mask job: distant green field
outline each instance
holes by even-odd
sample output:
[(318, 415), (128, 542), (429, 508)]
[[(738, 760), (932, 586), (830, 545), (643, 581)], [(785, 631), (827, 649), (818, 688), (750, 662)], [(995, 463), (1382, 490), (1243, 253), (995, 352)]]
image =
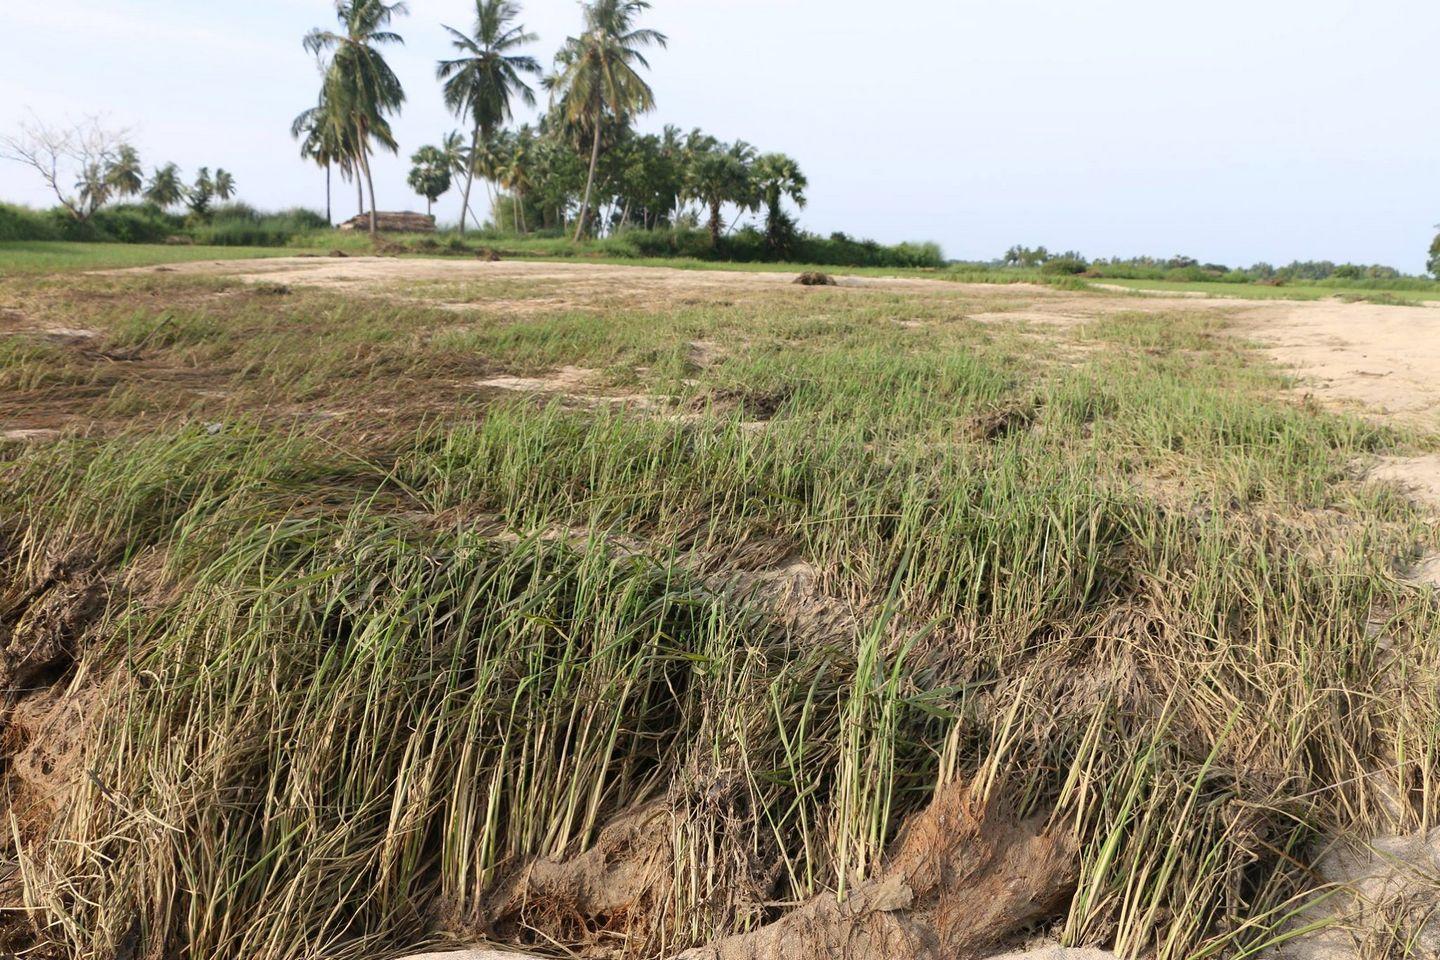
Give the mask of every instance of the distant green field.
[[(1085, 280), (1075, 277), (1046, 277), (1034, 270), (987, 268), (962, 263), (941, 269), (882, 267), (842, 267), (784, 263), (740, 263), (679, 258), (638, 258), (608, 255), (599, 250), (582, 247), (576, 255), (556, 254), (557, 245), (522, 244), (518, 250), (502, 249), (506, 259), (545, 261), (551, 260), (696, 270), (720, 270), (758, 272), (793, 272), (817, 270), (838, 275), (922, 278), (958, 282), (1010, 284), (1024, 282), (1047, 283), (1073, 289), (1122, 287), (1139, 292), (1196, 293), (1222, 298), (1314, 300), (1335, 297), (1378, 303), (1415, 304), (1440, 301), (1440, 281), (1431, 289), (1377, 289), (1373, 286), (1307, 285), (1268, 286), (1219, 282), (1179, 282), (1160, 280), (1124, 279)], [(0, 277), (147, 266), (190, 261), (247, 259), (292, 256), (309, 249), (344, 249), (357, 256), (371, 252), (366, 236), (323, 233), (288, 247), (186, 246), (134, 244), (27, 241), (0, 242)], [(411, 247), (400, 255), (410, 257), (466, 257), (443, 250), (417, 250), (411, 245), (424, 238), (403, 236), (391, 240), (399, 247)]]
[(240, 259), (293, 255), (295, 250), (280, 248), (226, 247), (32, 241), (0, 242), (0, 277), (79, 270), (121, 268), (203, 260)]
[(1125, 287), (1139, 291), (1187, 293), (1202, 293), (1208, 296), (1253, 299), (1317, 300), (1332, 297), (1362, 300), (1379, 303), (1419, 303), (1440, 301), (1440, 283), (1432, 290), (1378, 289), (1361, 287), (1306, 285), (1269, 286), (1220, 282), (1177, 282), (1157, 280), (1106, 279), (1095, 283)]

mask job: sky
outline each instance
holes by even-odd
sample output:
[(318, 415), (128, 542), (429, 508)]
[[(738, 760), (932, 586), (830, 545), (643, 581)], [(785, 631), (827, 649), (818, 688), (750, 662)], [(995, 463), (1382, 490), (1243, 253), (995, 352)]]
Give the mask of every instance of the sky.
[[(1440, 78), (1435, 71), (1440, 5), (1429, 0), (1210, 0), (1202, 5), (1113, 0), (656, 0), (646, 22), (669, 35), (670, 45), (650, 58), (658, 108), (638, 122), (647, 131), (672, 123), (794, 155), (812, 184), (802, 226), (886, 240), (934, 240), (954, 259), (992, 259), (1015, 243), (1079, 250), (1089, 256), (1185, 254), (1231, 265), (1304, 259), (1385, 263), (1419, 273), (1440, 215)], [(0, 132), (11, 131), (32, 112), (47, 121), (96, 114), (130, 133), (148, 167), (171, 159), (191, 174), (200, 164), (233, 171), (243, 199), (265, 209), (300, 204), (324, 209), (324, 173), (300, 160), (287, 127), (318, 93), (318, 67), (299, 42), (309, 27), (334, 24), (331, 0), (0, 0)], [(404, 183), (409, 152), (459, 126), (441, 101), (433, 63), (451, 53), (441, 24), (467, 28), (474, 0), (410, 0), (410, 14), (394, 25), (407, 42), (389, 55), (409, 97), (395, 128), (403, 154), (375, 162), (380, 209), (425, 209)], [(526, 0), (523, 21), (541, 37), (532, 52), (548, 66), (559, 43), (581, 24), (576, 0)], [(0, 162), (0, 199), (39, 206), (52, 203), (37, 178), (20, 166)], [(354, 193), (337, 188), (337, 216), (354, 214)], [(436, 205), (442, 220), (458, 218), (458, 192)]]

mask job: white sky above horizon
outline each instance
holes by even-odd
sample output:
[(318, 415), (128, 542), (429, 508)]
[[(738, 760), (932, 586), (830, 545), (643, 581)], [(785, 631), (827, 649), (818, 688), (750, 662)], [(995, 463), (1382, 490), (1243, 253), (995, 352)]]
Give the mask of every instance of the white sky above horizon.
[[(955, 259), (991, 259), (1015, 243), (1079, 250), (1090, 256), (1183, 254), (1234, 265), (1307, 259), (1385, 263), (1419, 273), (1440, 215), (1440, 127), (1434, 121), (1440, 5), (1420, 0), (1216, 0), (1204, 5), (1157, 4), (1152, 0), (896, 0), (880, 6), (860, 0), (656, 0), (646, 23), (669, 34), (670, 47), (651, 56), (658, 110), (639, 121), (645, 131), (673, 123), (794, 155), (812, 182), (801, 225), (822, 234), (837, 230), (886, 241), (935, 240)], [(300, 204), (324, 209), (323, 172), (300, 160), (287, 130), (294, 115), (314, 101), (319, 74), (299, 40), (311, 26), (333, 24), (331, 0), (254, 0), (239, 5), (183, 0), (4, 0), (6, 27), (0, 35), (0, 130), (10, 131), (32, 111), (48, 119), (100, 114), (129, 131), (148, 168), (162, 161), (227, 168), (237, 176), (241, 198), (265, 209)], [(411, 14), (394, 25), (407, 42), (389, 53), (409, 99), (395, 126), (403, 154), (376, 161), (376, 188), (381, 209), (425, 209), (404, 183), (409, 152), (459, 126), (442, 105), (433, 62), (451, 54), (441, 24), (469, 28), (474, 0), (411, 0)], [(576, 0), (527, 0), (523, 20), (541, 38), (532, 51), (547, 67), (557, 46), (581, 21)], [(23, 167), (0, 162), (0, 200), (50, 206), (43, 184)], [(336, 217), (354, 213), (354, 191), (336, 182)], [(442, 220), (458, 217), (457, 191), (436, 205)]]

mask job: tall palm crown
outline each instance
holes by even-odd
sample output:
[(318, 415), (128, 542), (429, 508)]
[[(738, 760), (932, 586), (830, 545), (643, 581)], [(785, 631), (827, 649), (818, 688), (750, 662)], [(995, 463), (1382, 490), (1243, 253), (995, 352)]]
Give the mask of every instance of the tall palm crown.
[(315, 28), (303, 38), (306, 49), (318, 55), (327, 51), (334, 51), (326, 79), (326, 92), (358, 125), (366, 125), (399, 109), (405, 98), (403, 87), (379, 50), (380, 45), (405, 42), (400, 35), (385, 29), (395, 16), (407, 14), (408, 9), (404, 1), (388, 4), (380, 0), (336, 0), (336, 15), (343, 29), (341, 33)]
[(291, 125), (291, 136), (300, 141), (300, 153), (303, 158), (311, 160), (320, 166), (338, 165), (348, 175), (354, 154), (353, 131), (345, 119), (322, 95), (320, 102), (297, 116)]
[[(455, 114), (472, 122), (472, 156), (512, 114), (511, 99), (517, 95), (529, 106), (536, 102), (535, 93), (523, 78), (524, 74), (539, 75), (542, 67), (533, 57), (515, 52), (522, 46), (536, 41), (538, 37), (516, 22), (520, 14), (520, 6), (511, 0), (475, 0), (475, 21), (470, 35), (445, 25), (459, 58), (438, 62), (437, 79), (444, 81), (443, 93), (446, 104)], [(475, 170), (466, 170), (466, 184), (462, 203), (461, 228), (463, 232)]]
[(534, 90), (522, 79), (522, 74), (540, 75), (541, 67), (534, 57), (513, 52), (519, 47), (539, 40), (537, 36), (514, 22), (520, 14), (520, 7), (511, 0), (476, 0), (476, 17), (471, 36), (449, 26), (445, 26), (460, 57), (440, 62), (437, 67), (437, 79), (444, 81), (443, 94), (446, 105), (459, 116), (471, 118), (474, 127), (488, 135), (512, 117), (511, 99), (518, 95), (528, 106), (536, 103)]
[(123, 197), (140, 194), (143, 188), (143, 169), (138, 153), (134, 147), (128, 144), (122, 144), (108, 165), (105, 174), (107, 183), (116, 195)]
[(592, 130), (605, 110), (624, 121), (654, 107), (653, 91), (639, 73), (639, 68), (650, 68), (641, 49), (651, 46), (665, 47), (668, 41), (665, 35), (655, 30), (635, 27), (636, 18), (651, 6), (648, 0), (594, 0), (585, 7), (585, 31), (581, 36), (568, 38), (557, 56), (557, 74), (551, 85), (568, 120)]
[(766, 207), (773, 214), (780, 209), (782, 198), (788, 197), (802, 210), (806, 204), (805, 190), (808, 186), (808, 181), (794, 159), (784, 154), (768, 153), (759, 157), (754, 164), (754, 176)]
[(111, 198), (112, 188), (106, 177), (106, 169), (98, 162), (92, 162), (85, 166), (76, 184), (81, 200), (87, 210), (92, 213), (106, 203)]
[(378, 48), (383, 45), (404, 42), (399, 35), (386, 29), (394, 17), (408, 12), (404, 2), (386, 3), (382, 0), (336, 0), (336, 13), (342, 32), (313, 29), (304, 39), (305, 48), (318, 56), (326, 52), (333, 52), (326, 72), (322, 99), (344, 119), (354, 132), (352, 147), (357, 168), (365, 175), (370, 195), (372, 235), (376, 229), (374, 191), (368, 156), (372, 137), (388, 149), (395, 150), (395, 142), (389, 131), (386, 115), (397, 112), (405, 99), (403, 87)]
[(184, 195), (184, 190), (177, 165), (173, 162), (156, 168), (144, 193), (145, 199), (164, 209), (171, 207), (180, 201)]
[(233, 174), (222, 168), (217, 168), (214, 179), (214, 189), (217, 197), (223, 201), (227, 201), (235, 195), (236, 185)]
[(585, 8), (585, 31), (580, 36), (568, 38), (556, 58), (557, 74), (546, 83), (564, 118), (590, 131), (593, 140), (589, 175), (575, 235), (577, 241), (585, 224), (599, 151), (601, 128), (607, 114), (622, 123), (654, 107), (653, 91), (640, 75), (639, 69), (650, 67), (641, 49), (652, 46), (666, 47), (667, 39), (663, 33), (634, 25), (639, 15), (650, 7), (648, 0), (592, 0)]
[(465, 144), (462, 134), (457, 131), (451, 131), (443, 137), (440, 148), (450, 166), (452, 174), (460, 175), (465, 172), (469, 164), (469, 151)]

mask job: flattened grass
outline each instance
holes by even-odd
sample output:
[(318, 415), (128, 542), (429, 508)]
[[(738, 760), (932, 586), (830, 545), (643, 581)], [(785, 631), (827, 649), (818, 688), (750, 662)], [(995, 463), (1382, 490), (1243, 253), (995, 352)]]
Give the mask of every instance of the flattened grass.
[[(56, 557), (83, 558), (117, 587), (81, 654), (78, 682), (100, 684), (109, 707), (86, 730), (88, 770), (44, 843), (17, 850), (28, 900), (49, 937), (74, 956), (104, 956), (126, 943), (213, 957), (354, 957), (418, 944), (444, 919), (484, 927), (497, 886), (529, 858), (573, 856), (636, 804), (661, 803), (671, 816), (669, 879), (623, 928), (630, 956), (656, 956), (772, 920), (783, 905), (863, 879), (943, 775), (983, 781), (1019, 815), (1049, 814), (1080, 839), (1080, 881), (1060, 926), (1067, 943), (1112, 943), (1124, 956), (1219, 957), (1283, 937), (1319, 835), (1428, 826), (1436, 821), (1440, 608), (1394, 576), (1393, 560), (1435, 537), (1413, 505), (1355, 480), (1355, 458), (1435, 441), (1305, 404), (1209, 315), (1122, 313), (1068, 332), (966, 320), (956, 303), (878, 291), (776, 292), (596, 315), (570, 309), (480, 320), (409, 304), (298, 291), (283, 295), (154, 279), (176, 302), (135, 310), (133, 280), (98, 282), (84, 302), (106, 349), (140, 349), (154, 367), (199, 369), (228, 394), (219, 431), (205, 428), (213, 409), (151, 406), (152, 419), (45, 444), (0, 446), (0, 515), (9, 598), (45, 579)], [(3, 390), (38, 404), (61, 398), (111, 416), (120, 396), (156, 404), (173, 387), (113, 378), (99, 394), (64, 393), (76, 373), (115, 364), (47, 346)], [(482, 372), (538, 373), (565, 364), (597, 371), (576, 397), (497, 395), (475, 385)], [(591, 918), (546, 933), (583, 948), (615, 918)], [(26, 309), (66, 311), (71, 292), (51, 291)], [(319, 422), (306, 415), (348, 403), (355, 413)]]

